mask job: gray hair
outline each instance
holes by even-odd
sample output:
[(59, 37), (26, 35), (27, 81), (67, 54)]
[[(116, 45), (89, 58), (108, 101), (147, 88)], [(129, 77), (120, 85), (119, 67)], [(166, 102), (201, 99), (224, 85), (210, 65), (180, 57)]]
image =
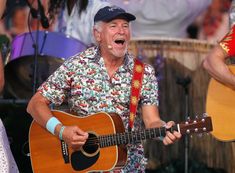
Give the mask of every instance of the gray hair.
[[(103, 23), (102, 21), (97, 21), (99, 22), (95, 22), (93, 28), (94, 29), (98, 31), (99, 32), (101, 32), (103, 28), (102, 29)], [(94, 40), (96, 45), (98, 45), (98, 43), (94, 35), (93, 34), (93, 38)]]
[(102, 27), (103, 23), (102, 21), (97, 21), (99, 22), (95, 22), (94, 25), (94, 29), (95, 29), (100, 32), (102, 31)]

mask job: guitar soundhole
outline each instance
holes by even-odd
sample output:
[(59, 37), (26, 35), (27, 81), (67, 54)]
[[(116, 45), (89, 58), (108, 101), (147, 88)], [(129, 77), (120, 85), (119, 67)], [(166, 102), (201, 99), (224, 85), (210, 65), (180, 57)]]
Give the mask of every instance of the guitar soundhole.
[(90, 167), (97, 162), (98, 159), (100, 155), (99, 150), (99, 145), (98, 139), (95, 134), (89, 133), (89, 137), (87, 141), (83, 146), (80, 151), (76, 151), (71, 154), (71, 164), (74, 170), (79, 171), (86, 169)]
[(99, 150), (98, 139), (95, 134), (89, 133), (89, 135), (88, 139), (83, 147), (82, 146), (85, 155), (92, 155), (97, 154), (98, 150)]

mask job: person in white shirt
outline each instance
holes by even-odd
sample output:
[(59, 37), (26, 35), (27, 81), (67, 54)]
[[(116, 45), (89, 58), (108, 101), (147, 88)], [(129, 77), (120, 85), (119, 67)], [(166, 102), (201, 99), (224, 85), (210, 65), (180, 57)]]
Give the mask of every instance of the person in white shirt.
[(53, 17), (56, 19), (55, 22), (54, 31), (61, 32), (67, 35), (79, 40), (88, 46), (94, 43), (95, 43), (92, 32), (93, 21), (94, 17), (98, 10), (110, 4), (106, 2), (102, 2), (101, 0), (66, 0), (68, 1), (62, 0), (49, 0), (49, 4), (48, 11), (51, 17)]
[(158, 36), (165, 37), (184, 38), (188, 37), (187, 32), (187, 27), (194, 21), (196, 17), (204, 11), (210, 4), (212, 0), (173, 0), (175, 1), (169, 0), (119, 0), (121, 1), (113, 0), (108, 0), (108, 2), (112, 3), (125, 9), (130, 12), (136, 16), (137, 20), (132, 23), (132, 29), (133, 37), (147, 37)]

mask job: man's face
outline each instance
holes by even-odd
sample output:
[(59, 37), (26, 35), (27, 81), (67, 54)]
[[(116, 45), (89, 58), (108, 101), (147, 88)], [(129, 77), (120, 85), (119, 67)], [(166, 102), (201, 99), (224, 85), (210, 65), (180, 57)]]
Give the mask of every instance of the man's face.
[(115, 19), (111, 21), (106, 23), (105, 22), (103, 23), (101, 32), (97, 33), (100, 40), (99, 41), (100, 46), (102, 55), (103, 54), (107, 54), (111, 55), (115, 57), (124, 57), (125, 53), (127, 52), (128, 44), (128, 43), (130, 39), (130, 33), (129, 22), (123, 19)]

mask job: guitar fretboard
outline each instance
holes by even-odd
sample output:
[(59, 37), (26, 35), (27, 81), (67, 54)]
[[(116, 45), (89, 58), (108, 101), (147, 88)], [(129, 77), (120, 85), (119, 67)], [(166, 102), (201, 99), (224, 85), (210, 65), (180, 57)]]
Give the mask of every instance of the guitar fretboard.
[(147, 139), (151, 139), (159, 137), (164, 137), (166, 133), (167, 130), (171, 131), (176, 130), (175, 128), (167, 129), (164, 127), (160, 127), (162, 128), (157, 128), (147, 129), (143, 131), (128, 132), (115, 134), (109, 135), (99, 136), (98, 139), (99, 146), (102, 148), (102, 147), (106, 147), (115, 145), (128, 144), (135, 143), (135, 144)]

